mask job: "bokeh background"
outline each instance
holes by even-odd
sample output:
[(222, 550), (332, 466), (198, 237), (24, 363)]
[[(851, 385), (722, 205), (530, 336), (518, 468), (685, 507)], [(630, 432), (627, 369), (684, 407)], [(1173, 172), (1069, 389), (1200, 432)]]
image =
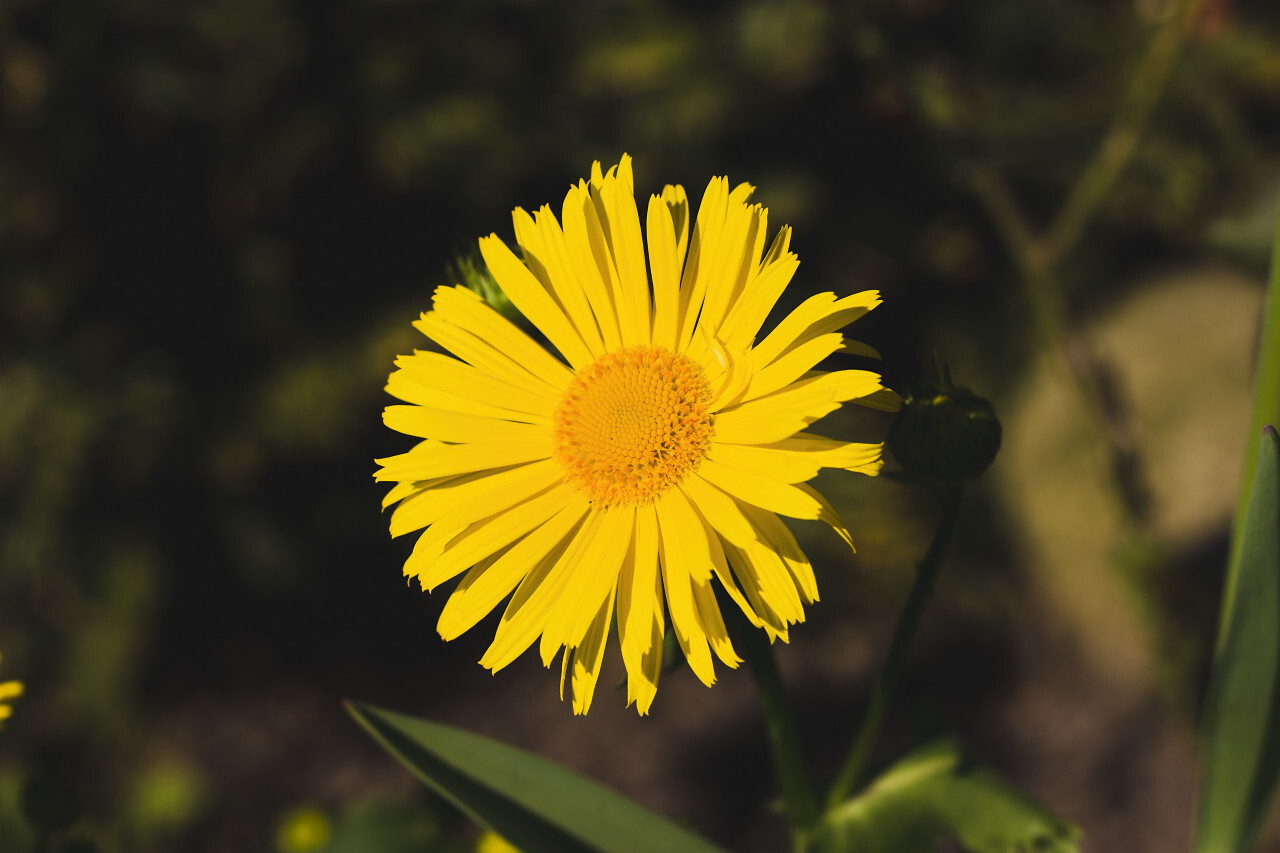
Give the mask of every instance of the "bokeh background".
[[(789, 296), (879, 288), (886, 302), (852, 330), (882, 352), (889, 385), (905, 387), (937, 357), (998, 408), (1006, 447), (965, 503), (960, 534), (875, 761), (946, 732), (1085, 831), (1086, 850), (1160, 853), (1188, 849), (1196, 784), (1196, 728), (1243, 448), (1259, 309), (1280, 178), (1280, 6), (1216, 0), (1201, 5), (1131, 160), (1054, 272), (1062, 315), (1053, 335), (1035, 320), (1045, 298), (1019, 270), (985, 180), (996, 175), (1034, 230), (1048, 226), (1106, 134), (1170, 5), (1160, 0), (917, 0), (697, 2), (101, 0), (91, 3), (5, 0), (0, 12), (0, 675), (28, 685), (0, 739), (0, 850), (29, 849), (18, 793), (30, 777), (78, 798), (70, 835), (106, 851), (470, 851), (477, 833), (359, 732), (339, 704), (347, 696), (461, 725), (577, 767), (738, 851), (783, 849), (761, 718), (745, 671), (725, 671), (710, 691), (684, 670), (668, 674), (649, 718), (624, 709), (613, 659), (588, 718), (557, 700), (557, 677), (526, 658), (494, 677), (477, 665), (494, 620), (447, 646), (433, 632), (444, 597), (406, 588), (399, 568), (412, 543), (388, 538), (372, 459), (404, 451), (410, 441), (381, 427), (382, 387), (395, 355), (426, 344), (410, 326), (454, 261), (491, 230), (511, 240), (510, 208), (557, 204), (593, 161), (634, 155), (639, 196), (681, 182), (696, 201), (711, 174), (752, 182), (773, 226), (790, 222), (802, 264)], [(826, 782), (849, 738), (937, 512), (927, 497), (888, 479), (823, 476), (860, 547), (853, 559), (823, 530), (797, 527), (816, 563), (824, 599), (779, 655), (816, 773)], [(876, 441), (887, 421), (850, 413), (831, 430)]]

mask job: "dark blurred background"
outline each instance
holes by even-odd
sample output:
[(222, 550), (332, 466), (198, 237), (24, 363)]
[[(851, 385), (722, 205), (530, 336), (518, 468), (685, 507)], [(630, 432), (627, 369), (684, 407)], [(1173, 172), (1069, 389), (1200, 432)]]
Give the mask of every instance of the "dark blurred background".
[[(512, 242), (509, 209), (560, 203), (568, 184), (631, 153), (639, 198), (681, 182), (695, 203), (712, 174), (755, 184), (773, 228), (790, 222), (802, 265), (788, 297), (879, 288), (886, 302), (850, 332), (881, 350), (889, 385), (904, 387), (938, 355), (962, 383), (993, 399), (1005, 425), (1005, 450), (966, 503), (960, 536), (875, 761), (880, 763), (936, 733), (956, 733), (984, 760), (1084, 829), (1089, 851), (1187, 850), (1196, 780), (1195, 730), (1247, 420), (1251, 367), (1280, 174), (1280, 6), (1217, 0), (1202, 5), (1134, 155), (1058, 268), (1063, 338), (1046, 341), (1028, 288), (971, 176), (1000, 174), (1034, 229), (1046, 226), (1095, 152), (1170, 5), (1160, 0), (631, 2), (256, 0), (4, 0), (0, 17), (0, 675), (28, 686), (0, 740), (0, 850), (30, 849), (18, 792), (34, 774), (79, 797), (70, 834), (108, 851), (470, 850), (476, 833), (359, 732), (339, 705), (348, 696), (465, 726), (584, 770), (735, 850), (783, 850), (763, 727), (746, 673), (727, 670), (709, 691), (684, 670), (668, 675), (649, 718), (624, 709), (612, 658), (588, 718), (557, 701), (557, 676), (524, 659), (493, 678), (477, 664), (494, 620), (447, 645), (433, 631), (444, 597), (406, 588), (399, 568), (412, 543), (388, 538), (372, 461), (411, 443), (381, 426), (382, 387), (395, 355), (426, 344), (410, 326), (453, 260), (492, 230)], [(824, 598), (779, 654), (820, 779), (833, 775), (936, 517), (929, 499), (887, 479), (823, 475), (860, 548), (852, 562), (822, 530), (797, 527), (816, 564)], [(1058, 353), (1082, 350), (1107, 399), (1089, 402)], [(877, 441), (886, 421), (850, 413), (828, 430)], [(1117, 490), (1116, 446), (1127, 441), (1130, 467)]]

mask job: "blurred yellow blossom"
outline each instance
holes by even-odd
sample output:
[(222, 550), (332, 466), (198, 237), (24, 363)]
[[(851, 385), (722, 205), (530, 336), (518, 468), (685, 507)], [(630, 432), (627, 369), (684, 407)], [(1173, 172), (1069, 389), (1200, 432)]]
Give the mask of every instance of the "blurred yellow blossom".
[(518, 849), (501, 836), (491, 831), (485, 831), (477, 841), (474, 853), (521, 853)]
[(292, 810), (282, 817), (278, 825), (276, 844), (277, 850), (283, 853), (309, 853), (323, 849), (329, 843), (332, 827), (327, 814), (312, 806), (302, 806)]
[(0, 682), (0, 728), (3, 728), (3, 721), (9, 718), (12, 714), (12, 706), (8, 703), (13, 699), (22, 695), (24, 688), (22, 682), (18, 681), (7, 681), (5, 682)]

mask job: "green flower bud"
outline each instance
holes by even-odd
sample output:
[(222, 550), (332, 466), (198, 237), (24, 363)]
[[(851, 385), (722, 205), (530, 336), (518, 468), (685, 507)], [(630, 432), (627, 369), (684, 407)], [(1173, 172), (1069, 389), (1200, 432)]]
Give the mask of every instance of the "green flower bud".
[(888, 433), (887, 445), (906, 473), (941, 483), (958, 483), (977, 477), (990, 465), (1000, 448), (1002, 433), (1001, 426), (990, 403), (967, 388), (951, 384), (948, 370), (942, 379), (927, 380), (905, 394), (903, 404)]

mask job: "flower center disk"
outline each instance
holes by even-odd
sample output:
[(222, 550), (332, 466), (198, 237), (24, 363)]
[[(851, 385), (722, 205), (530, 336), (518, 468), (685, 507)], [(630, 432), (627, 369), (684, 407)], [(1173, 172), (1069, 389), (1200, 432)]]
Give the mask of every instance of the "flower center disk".
[(606, 506), (645, 502), (678, 483), (699, 466), (714, 430), (710, 408), (712, 393), (701, 366), (687, 357), (659, 347), (635, 346), (608, 353), (577, 374), (562, 397), (554, 417), (554, 457), (565, 469), (568, 477), (598, 504)]

